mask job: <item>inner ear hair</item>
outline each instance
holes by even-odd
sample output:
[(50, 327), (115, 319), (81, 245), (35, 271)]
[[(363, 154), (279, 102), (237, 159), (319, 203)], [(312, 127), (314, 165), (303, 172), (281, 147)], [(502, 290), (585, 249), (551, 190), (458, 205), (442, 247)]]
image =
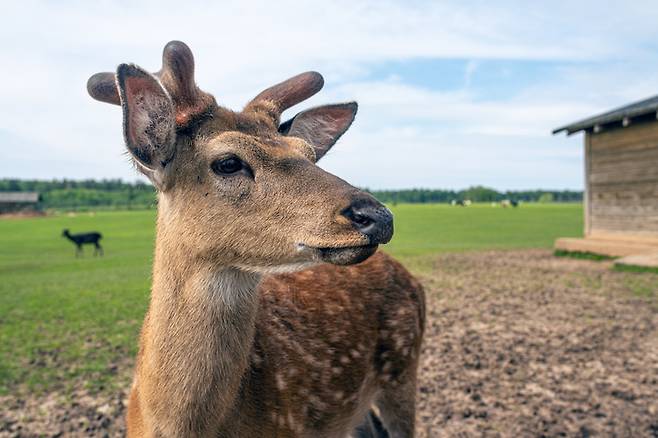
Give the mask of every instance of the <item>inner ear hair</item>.
[(173, 103), (167, 91), (156, 77), (136, 65), (122, 64), (117, 71), (117, 82), (123, 111), (124, 125), (124, 136), (127, 148), (138, 163), (138, 168), (143, 171), (147, 169), (152, 172), (159, 170), (172, 160), (175, 150), (176, 127)]

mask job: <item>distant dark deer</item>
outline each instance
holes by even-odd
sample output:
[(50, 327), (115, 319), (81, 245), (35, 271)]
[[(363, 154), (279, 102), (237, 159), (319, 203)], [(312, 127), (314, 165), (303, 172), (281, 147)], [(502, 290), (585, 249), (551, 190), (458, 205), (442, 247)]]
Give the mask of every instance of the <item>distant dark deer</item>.
[(84, 244), (92, 244), (95, 246), (94, 255), (98, 254), (103, 255), (103, 249), (99, 243), (99, 241), (102, 237), (101, 233), (95, 232), (75, 234), (71, 234), (68, 229), (64, 229), (62, 235), (72, 241), (76, 246), (76, 257), (82, 254), (83, 251), (82, 246)]

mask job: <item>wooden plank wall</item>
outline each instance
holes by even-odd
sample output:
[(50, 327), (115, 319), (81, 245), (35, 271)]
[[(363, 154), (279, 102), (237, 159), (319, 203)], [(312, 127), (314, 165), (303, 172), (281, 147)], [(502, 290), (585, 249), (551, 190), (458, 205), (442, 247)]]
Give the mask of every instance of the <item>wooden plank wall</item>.
[(610, 232), (617, 233), (621, 232), (651, 236), (658, 236), (658, 121), (586, 135), (586, 166), (588, 194), (586, 208), (586, 234), (596, 234)]
[(584, 146), (585, 184), (585, 190), (583, 199), (584, 207), (584, 228), (585, 226), (584, 234), (586, 237), (591, 235), (591, 189), (589, 184), (591, 149), (591, 134), (586, 132)]

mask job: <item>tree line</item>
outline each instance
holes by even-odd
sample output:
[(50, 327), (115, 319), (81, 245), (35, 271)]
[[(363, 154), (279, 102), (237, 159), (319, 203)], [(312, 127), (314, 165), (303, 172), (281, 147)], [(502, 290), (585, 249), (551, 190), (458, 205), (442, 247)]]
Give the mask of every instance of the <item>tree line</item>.
[(469, 200), (473, 202), (499, 202), (505, 200), (511, 200), (525, 202), (582, 202), (584, 192), (571, 190), (534, 190), (512, 191), (498, 191), (491, 188), (480, 186), (475, 186), (462, 190), (420, 189), (390, 190), (368, 190), (383, 203), (449, 203), (453, 201), (462, 201)]
[(103, 208), (108, 209), (141, 209), (154, 208), (156, 201), (155, 191), (152, 185), (140, 181), (132, 182), (126, 182), (120, 179), (84, 180), (36, 180), (0, 179), (0, 192), (15, 191), (30, 191), (39, 192), (41, 201), (41, 207), (47, 209), (73, 209), (78, 210)]
[[(153, 208), (157, 201), (153, 186), (141, 181), (127, 182), (120, 179), (84, 180), (38, 180), (0, 179), (0, 192), (15, 191), (35, 191), (40, 193), (42, 208), (67, 209), (106, 208), (115, 209), (133, 209)], [(500, 191), (482, 186), (474, 186), (463, 190), (425, 189), (381, 190), (367, 190), (384, 203), (449, 203), (453, 201), (468, 200), (475, 202), (499, 202), (506, 199), (524, 202), (582, 202), (582, 191), (566, 190), (559, 191), (551, 190)]]

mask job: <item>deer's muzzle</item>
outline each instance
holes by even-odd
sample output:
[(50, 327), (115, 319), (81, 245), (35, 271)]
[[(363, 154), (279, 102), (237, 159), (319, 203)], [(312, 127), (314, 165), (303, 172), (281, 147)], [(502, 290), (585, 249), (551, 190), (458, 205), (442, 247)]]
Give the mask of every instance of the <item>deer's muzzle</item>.
[(374, 199), (369, 197), (357, 199), (349, 206), (340, 213), (349, 220), (354, 228), (367, 237), (370, 245), (376, 245), (388, 243), (391, 239), (393, 235), (393, 215), (386, 207)]

